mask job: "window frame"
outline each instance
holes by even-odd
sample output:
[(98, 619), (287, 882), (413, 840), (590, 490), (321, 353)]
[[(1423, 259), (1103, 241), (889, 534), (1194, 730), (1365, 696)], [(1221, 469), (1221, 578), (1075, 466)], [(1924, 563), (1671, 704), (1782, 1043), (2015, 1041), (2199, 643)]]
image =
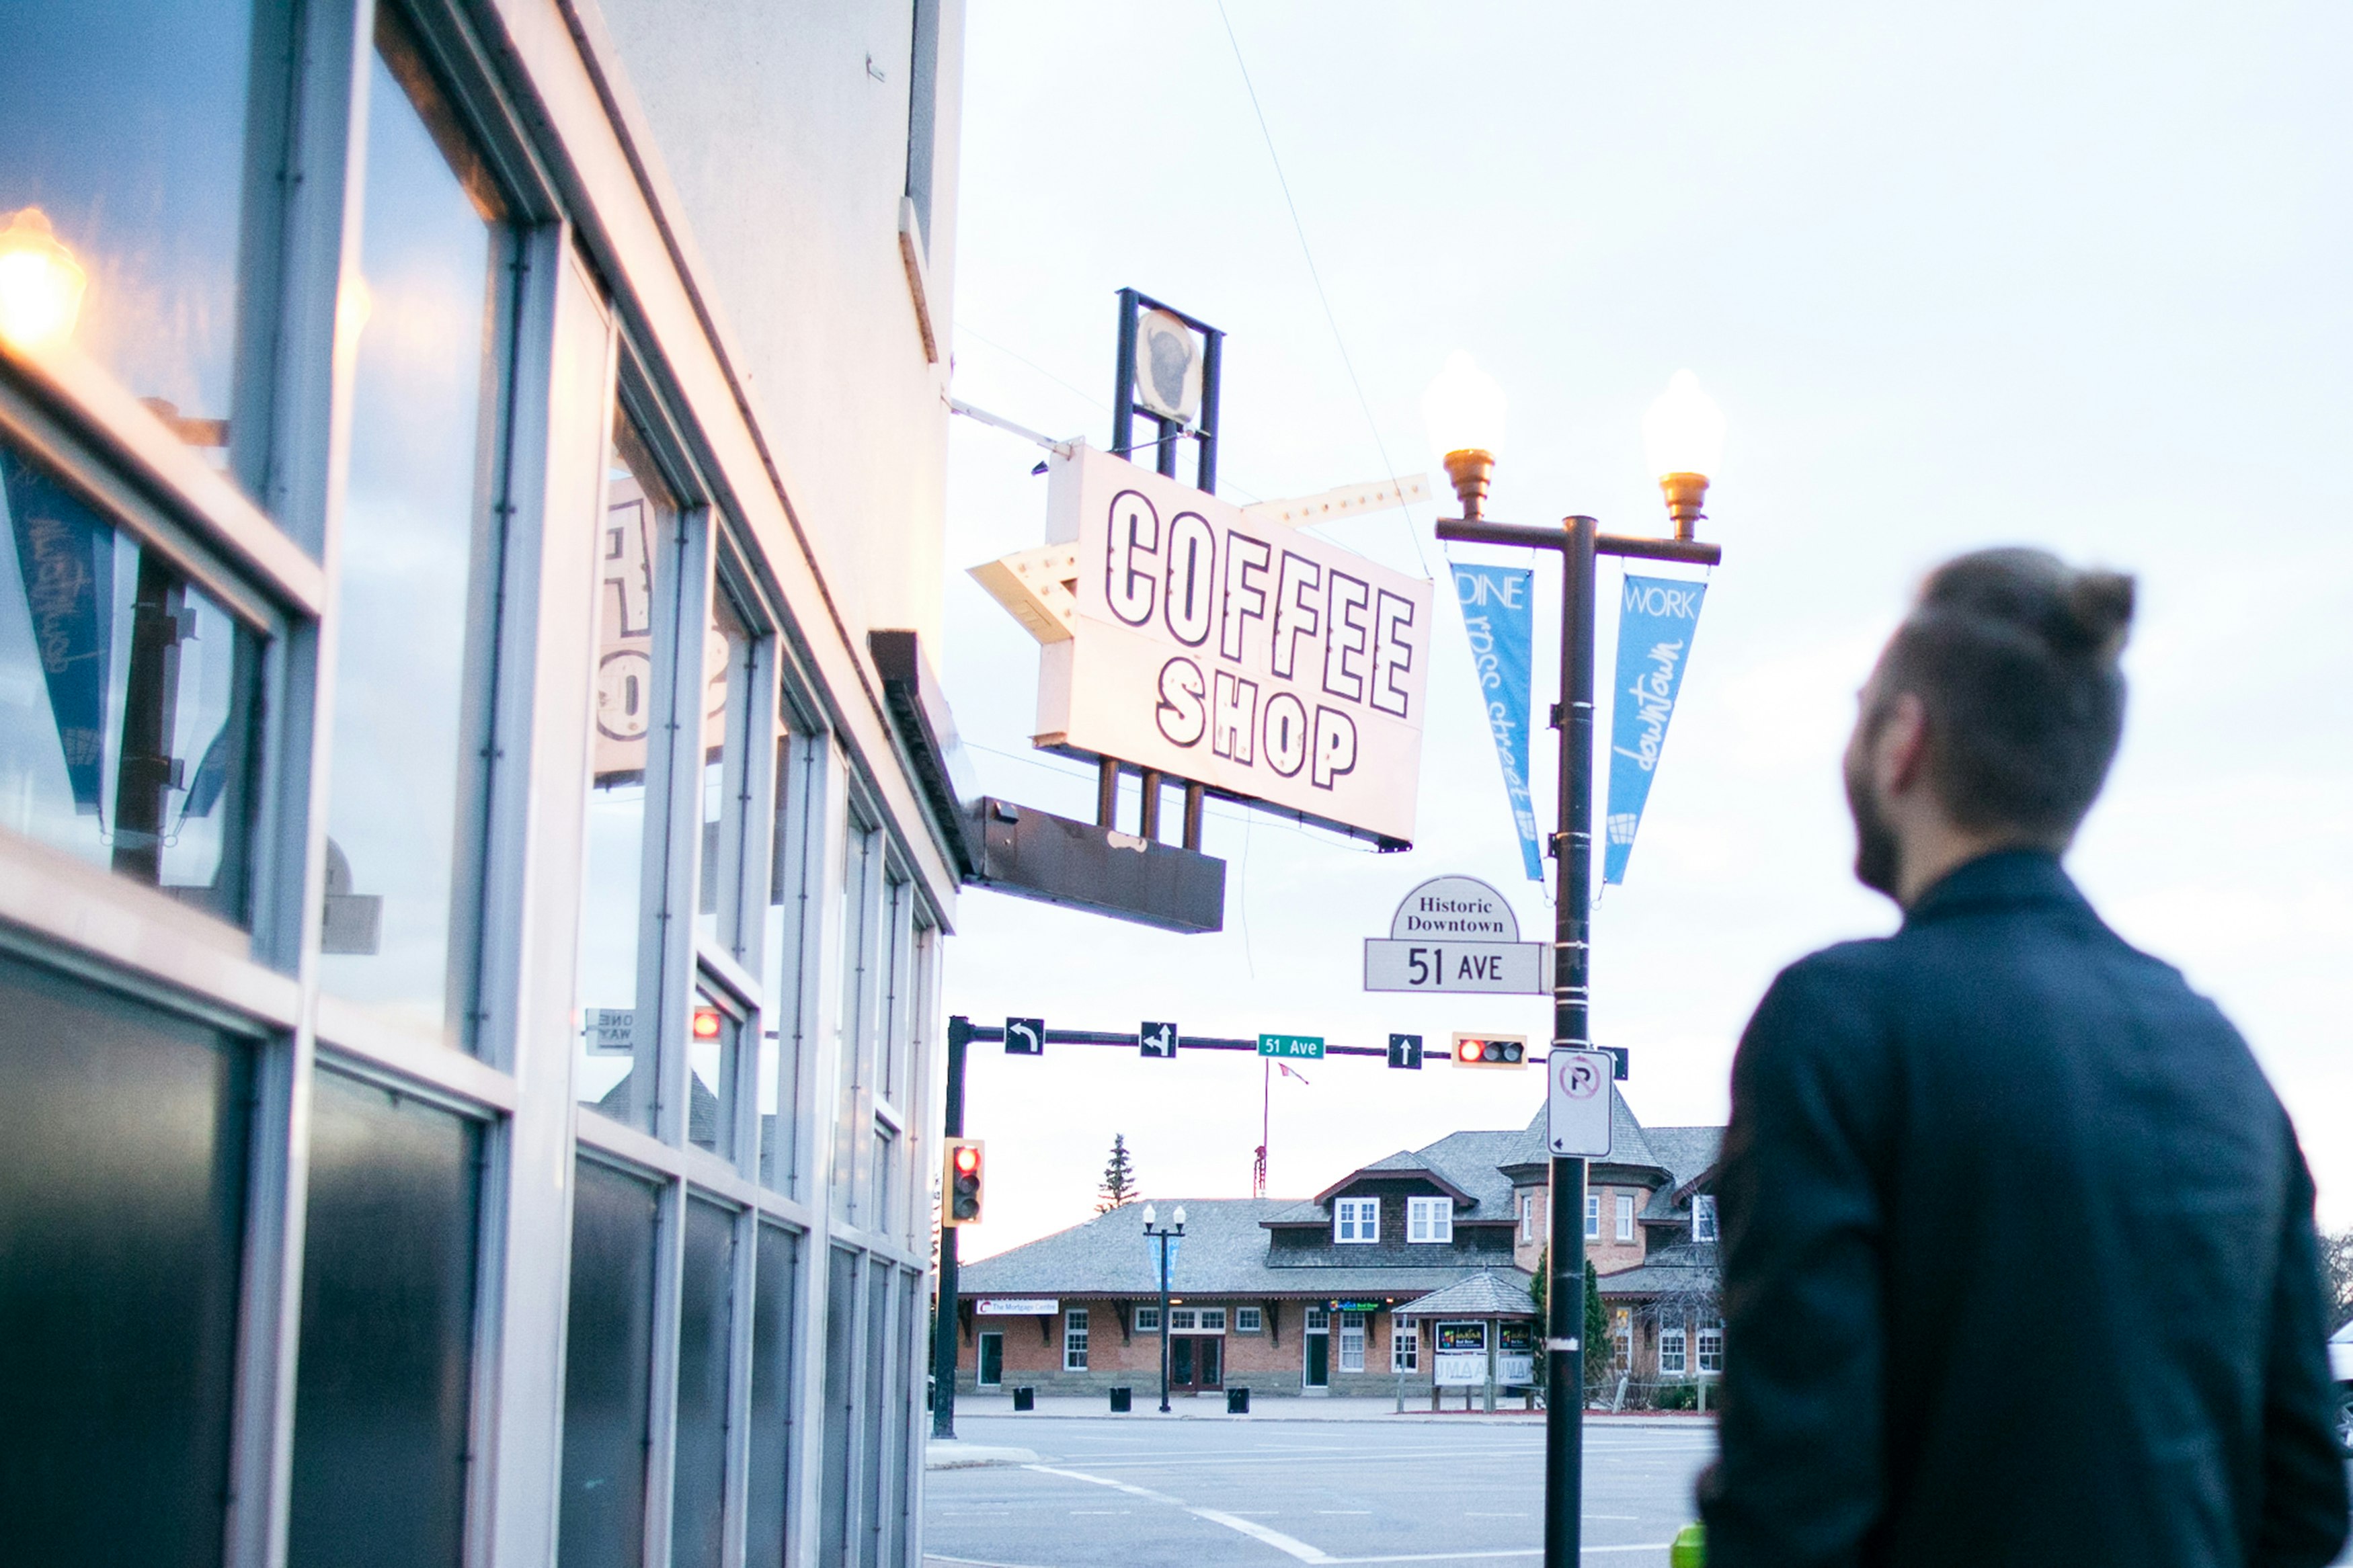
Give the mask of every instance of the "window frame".
[(1430, 1196), (1409, 1195), (1406, 1241), (1410, 1245), (1450, 1245), (1452, 1238), (1452, 1199), (1443, 1195)]
[(1715, 1200), (1713, 1194), (1702, 1194), (1694, 1195), (1692, 1212), (1692, 1240), (1695, 1243), (1716, 1243), (1719, 1238), (1719, 1224)]
[(1376, 1197), (1343, 1197), (1334, 1201), (1334, 1241), (1335, 1245), (1356, 1245), (1377, 1244), (1379, 1239), (1379, 1200)]
[(1635, 1239), (1635, 1221), (1636, 1217), (1635, 1200), (1630, 1194), (1621, 1192), (1615, 1194), (1615, 1207), (1614, 1241), (1628, 1244)]
[(1139, 1305), (1134, 1309), (1133, 1332), (1161, 1332), (1161, 1309), (1156, 1306)]
[[(1686, 1377), (1690, 1375), (1690, 1335), (1683, 1318), (1678, 1314), (1672, 1321), (1662, 1316), (1659, 1330), (1659, 1368), (1661, 1376)], [(1669, 1364), (1671, 1354), (1673, 1365)]]
[(1257, 1334), (1263, 1331), (1262, 1308), (1246, 1306), (1234, 1309), (1232, 1332), (1236, 1334)]
[(1393, 1318), (1390, 1337), (1391, 1373), (1410, 1373), (1419, 1372), (1419, 1331), (1418, 1320), (1407, 1318)]
[(1588, 1192), (1586, 1196), (1586, 1206), (1584, 1234), (1588, 1242), (1598, 1241), (1600, 1237), (1600, 1207), (1603, 1194), (1597, 1192)]
[(1084, 1372), (1089, 1370), (1090, 1311), (1086, 1307), (1067, 1308), (1063, 1313), (1062, 1367), (1063, 1372)]

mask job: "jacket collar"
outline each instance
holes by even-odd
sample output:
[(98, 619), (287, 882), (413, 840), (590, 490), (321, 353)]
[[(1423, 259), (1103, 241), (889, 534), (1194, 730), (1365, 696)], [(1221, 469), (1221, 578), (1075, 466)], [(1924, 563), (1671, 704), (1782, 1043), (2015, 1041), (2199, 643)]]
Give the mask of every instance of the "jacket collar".
[(2090, 911), (2090, 907), (2063, 868), (2056, 854), (2043, 849), (2016, 848), (1993, 851), (1956, 868), (1921, 895), (1905, 915), (1906, 928), (1971, 910), (2034, 906), (2053, 906)]

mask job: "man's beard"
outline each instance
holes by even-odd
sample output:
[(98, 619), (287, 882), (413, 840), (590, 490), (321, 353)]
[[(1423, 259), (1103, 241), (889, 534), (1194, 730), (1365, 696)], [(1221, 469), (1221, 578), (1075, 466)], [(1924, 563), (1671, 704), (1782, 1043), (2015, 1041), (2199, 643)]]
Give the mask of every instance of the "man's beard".
[(1866, 765), (1850, 764), (1844, 771), (1845, 790), (1856, 833), (1854, 875), (1862, 885), (1894, 900), (1900, 880), (1900, 843), (1870, 790)]

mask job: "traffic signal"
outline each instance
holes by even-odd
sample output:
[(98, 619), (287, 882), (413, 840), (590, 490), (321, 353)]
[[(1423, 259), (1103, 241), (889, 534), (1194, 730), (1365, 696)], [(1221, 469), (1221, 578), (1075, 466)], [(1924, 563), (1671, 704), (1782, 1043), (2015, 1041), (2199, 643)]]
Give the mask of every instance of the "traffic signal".
[(985, 1168), (984, 1143), (977, 1140), (953, 1138), (946, 1140), (943, 1191), (943, 1226), (961, 1226), (979, 1223), (982, 1218)]
[(1524, 1037), (1473, 1036), (1458, 1033), (1453, 1036), (1453, 1059), (1458, 1067), (1524, 1068), (1527, 1061), (1526, 1041)]

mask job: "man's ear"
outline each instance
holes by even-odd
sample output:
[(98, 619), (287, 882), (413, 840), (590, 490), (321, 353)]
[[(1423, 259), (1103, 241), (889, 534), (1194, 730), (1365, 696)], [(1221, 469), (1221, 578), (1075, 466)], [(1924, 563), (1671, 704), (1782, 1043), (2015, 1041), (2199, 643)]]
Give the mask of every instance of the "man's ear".
[(1882, 794), (1892, 796), (1908, 794), (1926, 778), (1927, 731), (1925, 706), (1915, 693), (1900, 691), (1890, 703), (1874, 746), (1873, 764)]

